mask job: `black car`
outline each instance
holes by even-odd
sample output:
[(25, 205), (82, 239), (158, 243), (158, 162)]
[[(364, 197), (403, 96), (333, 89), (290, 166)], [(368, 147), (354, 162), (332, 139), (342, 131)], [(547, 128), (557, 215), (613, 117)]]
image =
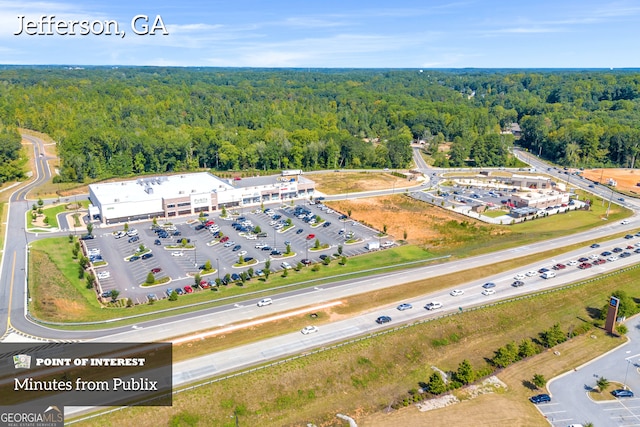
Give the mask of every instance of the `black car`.
[(582, 257), (578, 259), (579, 262), (584, 263), (590, 260), (588, 259), (590, 258)]
[(302, 259), (301, 262), (304, 265), (310, 265), (313, 263), (308, 259)]
[(254, 258), (252, 257), (244, 257), (244, 262), (246, 263), (252, 261), (253, 261)]
[(326, 260), (325, 259), (329, 258), (329, 256), (325, 254), (323, 254), (318, 257), (322, 260)]
[(181, 232), (177, 230), (176, 230), (171, 234), (174, 236), (181, 236)]
[(613, 254), (609, 251), (605, 251), (601, 253), (601, 256), (605, 256), (604, 257), (612, 255)]
[(387, 316), (381, 316), (376, 319), (376, 323), (381, 324), (387, 323), (391, 321), (392, 320), (391, 317)]
[(154, 256), (153, 255), (152, 253), (146, 253), (141, 256), (141, 258), (144, 260), (148, 259)]
[(158, 239), (157, 238), (154, 242), (155, 245), (161, 245), (161, 241)]
[(264, 246), (262, 249), (262, 251), (270, 251), (273, 249), (269, 246)]
[(512, 284), (513, 287), (519, 287), (524, 286), (524, 282), (519, 280), (518, 281), (514, 281)]
[(138, 260), (141, 258), (138, 256), (133, 256), (129, 258), (129, 262), (133, 262)]
[(301, 228), (297, 230), (296, 233), (296, 234), (300, 234), (303, 233), (303, 229)]
[(592, 248), (599, 248), (600, 246), (599, 244), (595, 243), (590, 246)]
[(536, 404), (548, 402), (551, 402), (551, 397), (547, 394), (538, 394), (540, 395), (532, 396), (530, 399), (531, 402)]
[(91, 240), (95, 238), (96, 237), (91, 234), (86, 234), (88, 235), (84, 235), (79, 239), (84, 240)]
[(633, 235), (629, 234), (628, 234), (623, 238), (628, 239), (633, 239), (634, 237)]
[(623, 249), (618, 247), (617, 247), (612, 250), (614, 253), (618, 253), (623, 252)]
[(620, 258), (625, 258), (631, 256), (631, 253), (629, 252), (624, 252), (619, 255)]
[(188, 238), (181, 238), (176, 240), (176, 242), (179, 244), (183, 243), (183, 241), (186, 241), (186, 243), (190, 243), (190, 239)]
[(271, 251), (270, 254), (271, 255), (277, 256), (278, 255), (282, 255), (282, 252), (279, 250), (275, 249)]
[(235, 245), (232, 249), (232, 251), (239, 251), (241, 249), (241, 245)]
[(197, 225), (193, 228), (197, 231), (203, 230), (206, 227), (202, 224), (199, 224)]
[(165, 231), (162, 231), (158, 232), (158, 237), (162, 238), (166, 238), (169, 237), (168, 233)]
[(112, 293), (111, 291), (105, 291), (107, 292), (103, 292), (101, 295), (102, 298), (107, 298), (111, 297)]
[(233, 281), (237, 281), (241, 279), (239, 275), (237, 273), (233, 273), (231, 276), (231, 278)]
[(130, 237), (128, 240), (129, 243), (133, 243), (138, 241), (140, 240), (138, 236), (132, 236), (134, 237)]
[(323, 225), (324, 228), (326, 228), (330, 226), (331, 226), (331, 222), (325, 222)]
[(481, 286), (486, 289), (493, 288), (496, 286), (495, 283), (491, 282), (488, 282)]

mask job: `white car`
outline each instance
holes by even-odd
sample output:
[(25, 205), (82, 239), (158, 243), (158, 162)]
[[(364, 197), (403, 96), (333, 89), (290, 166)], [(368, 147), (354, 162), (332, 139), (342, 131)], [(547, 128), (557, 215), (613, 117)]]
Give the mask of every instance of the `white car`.
[(261, 249), (267, 246), (269, 246), (265, 243), (256, 243), (255, 246), (256, 249)]
[(538, 273), (536, 271), (530, 270), (532, 271), (528, 271), (526, 274), (527, 277), (532, 277), (537, 275)]
[(621, 222), (622, 225), (626, 225), (630, 223), (630, 221), (626, 219)]
[(305, 335), (313, 333), (318, 332), (318, 328), (315, 326), (305, 326), (301, 331), (301, 333)]
[(599, 257), (599, 255), (597, 254), (592, 254), (588, 257), (593, 260), (600, 258)]
[(491, 295), (495, 294), (495, 290), (493, 289), (485, 289), (482, 291), (482, 295), (488, 296)]
[(526, 276), (523, 274), (518, 274), (513, 278), (516, 280), (521, 280), (525, 279)]
[(618, 257), (614, 255), (607, 257), (607, 261), (612, 262), (617, 261), (618, 259)]
[(282, 262), (281, 265), (282, 268), (286, 270), (290, 269), (292, 268), (290, 264), (287, 262)]
[(223, 246), (226, 247), (230, 247), (235, 245), (235, 242), (230, 240), (230, 241), (225, 242)]
[(245, 235), (245, 238), (249, 240), (257, 240), (257, 236), (253, 234), (248, 234), (250, 235)]
[(435, 301), (433, 301), (425, 305), (425, 309), (430, 310), (432, 310), (442, 308), (442, 303)]
[(239, 251), (237, 255), (240, 257), (241, 256), (245, 256), (247, 253), (247, 251), (241, 250), (243, 251)]
[(574, 260), (572, 260), (568, 262), (567, 261), (567, 265), (572, 266), (578, 265), (578, 261)]
[(182, 256), (185, 254), (182, 252), (173, 252), (172, 251), (171, 256), (178, 257), (178, 256)]
[(273, 302), (274, 301), (270, 298), (265, 298), (261, 300), (257, 303), (258, 308), (259, 307), (263, 307), (264, 306), (271, 305)]
[(110, 272), (108, 271), (103, 271), (99, 273), (98, 272), (97, 277), (99, 279), (105, 279), (110, 277)]
[(464, 292), (463, 290), (455, 289), (457, 290), (452, 290), (450, 293), (451, 296), (460, 296), (464, 294)]
[(138, 230), (134, 228), (135, 229), (131, 229), (125, 234), (130, 237), (138, 235)]
[(118, 231), (114, 233), (114, 235), (116, 239), (124, 237), (127, 234), (123, 231)]

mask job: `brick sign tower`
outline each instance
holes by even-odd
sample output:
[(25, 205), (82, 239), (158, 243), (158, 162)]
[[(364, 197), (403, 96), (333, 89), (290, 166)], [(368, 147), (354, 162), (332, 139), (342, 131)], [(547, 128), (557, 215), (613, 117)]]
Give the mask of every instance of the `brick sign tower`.
[(618, 313), (619, 303), (619, 299), (612, 296), (609, 300), (608, 308), (605, 326), (605, 329), (608, 333), (613, 334)]

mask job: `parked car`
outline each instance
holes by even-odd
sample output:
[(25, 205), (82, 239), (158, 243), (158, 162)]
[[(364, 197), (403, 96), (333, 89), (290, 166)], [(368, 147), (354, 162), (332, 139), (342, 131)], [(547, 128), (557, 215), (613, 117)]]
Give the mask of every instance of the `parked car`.
[(185, 254), (182, 252), (175, 252), (175, 251), (171, 253), (171, 256), (178, 257), (178, 256), (182, 256)]
[(300, 261), (303, 265), (307, 265), (307, 266), (312, 264), (312, 262), (308, 259), (303, 259)]
[(162, 269), (158, 267), (159, 268), (152, 268), (150, 271), (151, 273), (156, 274), (161, 272), (162, 270)]
[(148, 259), (154, 256), (153, 255), (152, 253), (146, 253), (141, 256), (141, 258), (144, 260)]
[(634, 397), (634, 393), (630, 390), (626, 389), (617, 389), (612, 391), (612, 395), (617, 398), (624, 397)]
[(303, 229), (301, 228), (299, 228), (296, 232), (296, 234), (300, 234), (303, 233)]
[(133, 256), (129, 258), (129, 262), (133, 262), (138, 260), (141, 258), (138, 256)]
[(282, 262), (280, 266), (284, 269), (287, 270), (292, 268), (292, 266), (287, 262)]
[(138, 241), (139, 241), (139, 236), (133, 236), (128, 239), (128, 243), (134, 243)]
[(241, 245), (236, 245), (232, 248), (232, 252), (233, 251), (235, 252), (240, 250), (241, 249)]
[(531, 402), (535, 404), (545, 403), (547, 402), (551, 402), (551, 397), (547, 394), (538, 394), (540, 395), (532, 396), (530, 399)]
[(276, 249), (275, 249), (270, 252), (270, 255), (275, 256), (283, 255), (282, 254), (282, 252)]
[(185, 293), (183, 289), (181, 288), (176, 288), (176, 290), (175, 290), (178, 295), (183, 295)]
[(231, 278), (233, 281), (237, 281), (241, 280), (241, 278), (239, 274), (235, 273), (233, 273), (232, 275), (231, 273)]
[(401, 303), (397, 308), (397, 310), (402, 311), (410, 309), (412, 309), (412, 304), (408, 303)]
[(84, 240), (91, 240), (95, 238), (95, 236), (91, 234), (88, 234), (84, 235), (79, 239)]
[(387, 323), (391, 321), (392, 320), (391, 317), (387, 316), (381, 316), (376, 319), (376, 323), (381, 324)]
[(308, 240), (314, 239), (315, 238), (315, 234), (308, 234), (306, 238)]
[(188, 285), (184, 287), (185, 294), (186, 293), (191, 293), (193, 292), (193, 288), (190, 286)]

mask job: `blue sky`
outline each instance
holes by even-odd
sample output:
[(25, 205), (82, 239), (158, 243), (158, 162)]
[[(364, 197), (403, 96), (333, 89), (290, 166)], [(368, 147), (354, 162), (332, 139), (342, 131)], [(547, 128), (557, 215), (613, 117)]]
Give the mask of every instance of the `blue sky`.
[[(0, 63), (11, 64), (220, 66), (251, 67), (459, 68), (464, 67), (518, 68), (639, 67), (640, 3), (636, 0), (539, 0), (535, 1), (457, 0), (390, 1), (334, 0), (259, 1), (247, 0), (210, 1), (192, 0), (119, 1), (74, 0), (10, 1), (0, 0)], [(124, 37), (101, 35), (39, 35), (15, 34), (19, 29), (19, 16), (25, 16), (24, 21), (39, 21), (43, 15), (54, 16), (56, 21), (117, 21)], [(135, 15), (148, 15), (152, 23), (158, 14), (170, 35), (136, 35), (129, 24)]]

